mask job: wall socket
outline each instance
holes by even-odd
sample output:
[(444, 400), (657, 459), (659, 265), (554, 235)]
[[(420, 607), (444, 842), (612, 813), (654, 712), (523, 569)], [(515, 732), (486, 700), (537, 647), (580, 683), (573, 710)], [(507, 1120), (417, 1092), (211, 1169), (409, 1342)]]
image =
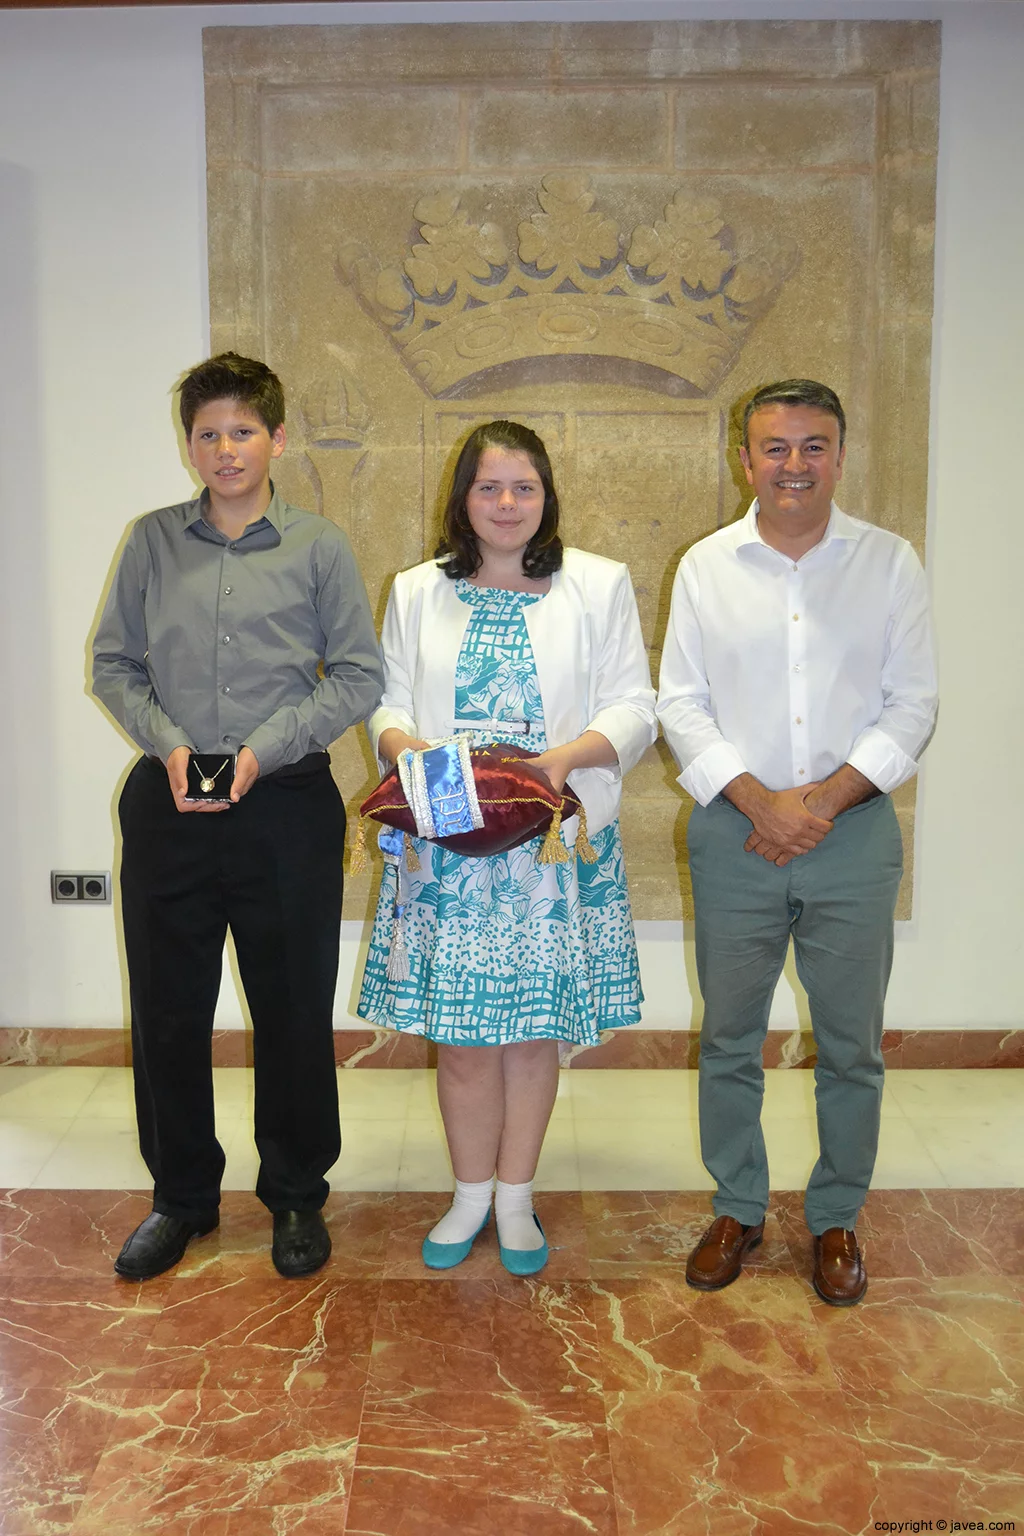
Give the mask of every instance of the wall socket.
[(54, 903), (111, 903), (111, 872), (85, 872), (51, 871), (51, 898)]

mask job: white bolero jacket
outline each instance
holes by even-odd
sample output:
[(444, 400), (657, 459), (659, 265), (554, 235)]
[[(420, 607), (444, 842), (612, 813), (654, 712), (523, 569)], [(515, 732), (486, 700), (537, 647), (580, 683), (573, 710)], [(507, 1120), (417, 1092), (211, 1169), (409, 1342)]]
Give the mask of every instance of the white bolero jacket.
[[(621, 776), (635, 765), (656, 736), (655, 700), (630, 575), (625, 565), (585, 551), (566, 548), (562, 568), (552, 575), (550, 591), (524, 612), (537, 670), (548, 747), (563, 745), (591, 728), (607, 737), (617, 753), (618, 766), (577, 769), (568, 778), (586, 808), (589, 830), (595, 833), (615, 819), (621, 801)], [(380, 735), (390, 727), (427, 739), (449, 737), (454, 731), (456, 665), (472, 610), (457, 597), (453, 583), (432, 560), (397, 574), (389, 597), (382, 633), (386, 683), (382, 703), (366, 723), (375, 752)]]

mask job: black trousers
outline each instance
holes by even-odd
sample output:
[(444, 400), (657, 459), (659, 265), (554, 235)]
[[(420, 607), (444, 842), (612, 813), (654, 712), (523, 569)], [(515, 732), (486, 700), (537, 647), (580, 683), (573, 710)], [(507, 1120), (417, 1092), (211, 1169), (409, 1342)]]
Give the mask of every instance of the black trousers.
[(217, 814), (181, 814), (174, 804), (163, 765), (143, 758), (130, 773), (118, 805), (123, 841), (121, 888), (131, 1002), (135, 1092), (141, 1151), (154, 1180), (154, 1209), (184, 1219), (216, 1212), (225, 1158), (215, 1133), (211, 1046), (226, 934), (230, 927), (253, 1024), (255, 1083), (255, 1138), (261, 1161), (256, 1194), (271, 1211), (320, 1209), (328, 1194), (325, 1174), (341, 1152), (333, 1035), (333, 1006), (338, 967), (345, 812), (325, 754), (319, 754), (256, 783), (238, 805)]

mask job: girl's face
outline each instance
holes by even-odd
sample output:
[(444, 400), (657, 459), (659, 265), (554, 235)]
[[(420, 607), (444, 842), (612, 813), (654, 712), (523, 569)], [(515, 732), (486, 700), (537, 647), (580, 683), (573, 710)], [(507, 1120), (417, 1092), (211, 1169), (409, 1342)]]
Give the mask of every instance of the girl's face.
[(483, 556), (521, 554), (540, 527), (544, 507), (545, 495), (541, 477), (527, 454), (511, 452), (488, 446), (480, 456), (474, 478), (466, 497), (467, 516)]

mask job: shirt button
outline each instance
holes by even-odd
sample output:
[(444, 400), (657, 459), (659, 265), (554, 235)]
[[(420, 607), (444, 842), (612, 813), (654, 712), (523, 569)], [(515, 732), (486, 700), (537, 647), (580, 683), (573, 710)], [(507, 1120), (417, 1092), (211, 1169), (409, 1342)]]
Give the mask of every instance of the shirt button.
[[(795, 723), (799, 725), (802, 724), (802, 717), (795, 717)], [(229, 689), (225, 688), (225, 693)]]
[(798, 571), (798, 564), (794, 563), (792, 567), (793, 571)]
[(230, 642), (230, 636), (226, 634), (223, 638), (223, 643), (226, 644)]
[(794, 622), (798, 621), (799, 619), (799, 614), (794, 613), (792, 616)]
[(230, 686), (225, 684), (222, 688), (222, 694), (230, 694)]
[(799, 663), (792, 668), (794, 673), (797, 673), (801, 671)]
[[(231, 743), (232, 739), (229, 735), (225, 735), (222, 739), (224, 743), (229, 744)], [(800, 771), (803, 772), (803, 770)]]
[(804, 776), (805, 772), (806, 771), (802, 768), (798, 770), (800, 776)]
[(232, 591), (233, 590), (231, 586), (228, 586), (223, 589), (224, 595), (231, 595)]

